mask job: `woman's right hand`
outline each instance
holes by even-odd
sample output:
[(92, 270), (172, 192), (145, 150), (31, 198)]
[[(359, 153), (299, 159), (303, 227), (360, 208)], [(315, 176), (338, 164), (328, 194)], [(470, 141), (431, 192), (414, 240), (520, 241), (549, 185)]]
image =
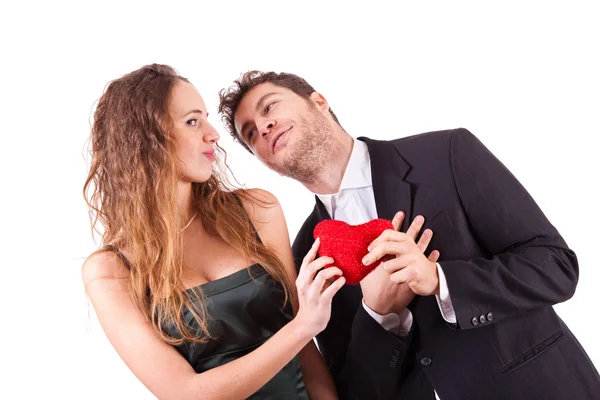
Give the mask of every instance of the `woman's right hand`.
[[(296, 281), (299, 308), (295, 318), (305, 332), (312, 338), (325, 329), (330, 318), (331, 314), (331, 310), (332, 298), (345, 283), (345, 279), (342, 275), (342, 271), (336, 267), (322, 268), (325, 266), (334, 262), (334, 259), (330, 257), (321, 257), (315, 260), (320, 244), (320, 240), (318, 237), (304, 259), (298, 274)], [(336, 276), (340, 277), (332, 281)]]

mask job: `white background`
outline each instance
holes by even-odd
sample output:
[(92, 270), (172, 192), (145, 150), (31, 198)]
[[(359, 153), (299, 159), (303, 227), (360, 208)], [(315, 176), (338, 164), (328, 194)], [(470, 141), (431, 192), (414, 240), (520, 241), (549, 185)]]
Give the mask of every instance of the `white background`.
[(149, 399), (154, 398), (129, 371), (106, 340), (81, 285), (80, 268), (85, 257), (96, 248), (90, 234), (87, 212), (81, 193), (88, 166), (83, 156), (93, 106), (108, 81), (151, 62), (170, 64), (196, 85), (206, 102), (238, 180), (249, 187), (262, 187), (273, 192), (282, 201), (292, 239), (314, 203), (311, 195), (298, 184), (269, 171), (229, 138), (216, 115), (218, 92), (245, 70), (256, 69), (292, 72), (304, 77), (327, 98), (349, 134), (388, 140), (430, 130), (466, 127), (479, 137), (523, 183), (580, 259), (580, 283), (573, 299), (556, 307), (596, 364), (600, 366), (600, 347), (595, 329), (598, 312), (598, 184), (597, 137), (600, 132), (599, 14), (591, 1), (537, 2), (514, 1), (494, 2), (378, 2), (268, 2), (127, 2), (34, 2), (0, 5), (0, 85), (1, 260), (0, 399)]

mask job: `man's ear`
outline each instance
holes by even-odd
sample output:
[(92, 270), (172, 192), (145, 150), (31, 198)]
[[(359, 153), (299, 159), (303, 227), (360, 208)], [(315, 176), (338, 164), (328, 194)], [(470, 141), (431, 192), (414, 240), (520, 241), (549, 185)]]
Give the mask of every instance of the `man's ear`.
[(321, 112), (325, 114), (329, 109), (330, 108), (328, 103), (324, 96), (320, 93), (315, 91), (315, 92), (311, 93), (310, 98), (315, 105)]

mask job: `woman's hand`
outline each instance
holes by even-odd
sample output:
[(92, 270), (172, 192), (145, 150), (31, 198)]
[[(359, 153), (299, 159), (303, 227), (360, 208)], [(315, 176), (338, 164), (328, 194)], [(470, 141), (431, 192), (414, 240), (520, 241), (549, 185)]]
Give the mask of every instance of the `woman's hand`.
[[(330, 318), (331, 314), (331, 310), (332, 298), (345, 283), (345, 279), (342, 275), (342, 271), (336, 267), (322, 268), (325, 266), (334, 262), (333, 258), (329, 257), (321, 257), (315, 260), (321, 241), (317, 238), (315, 242), (303, 260), (296, 282), (299, 308), (295, 319), (297, 320), (304, 332), (312, 338), (325, 329)], [(333, 279), (338, 275), (338, 279)]]

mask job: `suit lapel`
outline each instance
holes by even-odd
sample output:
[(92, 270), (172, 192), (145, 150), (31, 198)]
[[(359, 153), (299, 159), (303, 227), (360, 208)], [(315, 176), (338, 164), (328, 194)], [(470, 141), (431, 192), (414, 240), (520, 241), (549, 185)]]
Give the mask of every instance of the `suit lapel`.
[(332, 219), (323, 203), (322, 202), (318, 197), (319, 196), (315, 196), (316, 204), (314, 214), (316, 218), (316, 223), (320, 222), (324, 220)]
[[(405, 212), (405, 218), (402, 226), (400, 230), (406, 232), (412, 221), (413, 206), (411, 185), (405, 180), (408, 178), (411, 168), (409, 164), (404, 160), (392, 142), (372, 140), (361, 136), (358, 140), (364, 141), (368, 147), (371, 165), (371, 172), (374, 195), (378, 217), (392, 220), (395, 214), (399, 211)], [(411, 302), (408, 307), (414, 313), (421, 297), (417, 295)]]
[(391, 220), (398, 211), (402, 211), (406, 214), (401, 230), (405, 232), (412, 221), (412, 195), (410, 183), (404, 181), (410, 171), (410, 167), (399, 154), (393, 143), (386, 141), (378, 141), (370, 139), (361, 136), (358, 140), (364, 141), (368, 147), (371, 165), (371, 171), (374, 195), (378, 217)]

